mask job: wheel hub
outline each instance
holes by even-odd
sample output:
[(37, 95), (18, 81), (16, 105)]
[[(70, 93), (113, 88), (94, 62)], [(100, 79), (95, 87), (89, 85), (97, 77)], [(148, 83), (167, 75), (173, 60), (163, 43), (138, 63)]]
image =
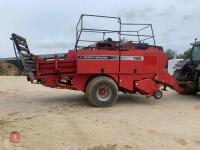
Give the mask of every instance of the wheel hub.
[(104, 96), (106, 93), (105, 88), (99, 88), (98, 90), (98, 94), (102, 96)]
[(110, 99), (112, 95), (112, 91), (109, 86), (106, 85), (102, 85), (98, 87), (96, 94), (97, 98), (101, 101), (108, 101)]

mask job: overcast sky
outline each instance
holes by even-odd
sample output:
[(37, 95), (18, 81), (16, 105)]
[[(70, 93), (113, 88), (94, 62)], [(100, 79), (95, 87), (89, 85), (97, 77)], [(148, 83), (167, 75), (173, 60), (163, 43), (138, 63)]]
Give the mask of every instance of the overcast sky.
[[(196, 0), (31, 0), (0, 0), (0, 57), (7, 57), (14, 56), (14, 54), (11, 41), (9, 39), (12, 32), (17, 33), (27, 38), (30, 50), (36, 54), (41, 54), (65, 52), (69, 49), (73, 48), (75, 41), (75, 29), (77, 21), (82, 13), (115, 16), (120, 16), (123, 22), (144, 23), (152, 23), (154, 30), (157, 45), (163, 46), (166, 49), (173, 49), (180, 52), (191, 46), (189, 44), (193, 42), (195, 37), (200, 38), (200, 1)], [(95, 22), (94, 24), (99, 24)]]

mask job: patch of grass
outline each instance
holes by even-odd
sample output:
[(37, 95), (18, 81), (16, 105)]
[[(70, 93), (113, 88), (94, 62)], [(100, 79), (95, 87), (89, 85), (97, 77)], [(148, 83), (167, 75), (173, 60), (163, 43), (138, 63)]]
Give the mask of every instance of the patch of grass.
[(0, 75), (8, 75), (8, 73), (0, 64)]
[(20, 75), (21, 73), (19, 69), (15, 66), (14, 65), (9, 63), (5, 61), (1, 61), (0, 59), (0, 75), (5, 75), (3, 76), (10, 75)]

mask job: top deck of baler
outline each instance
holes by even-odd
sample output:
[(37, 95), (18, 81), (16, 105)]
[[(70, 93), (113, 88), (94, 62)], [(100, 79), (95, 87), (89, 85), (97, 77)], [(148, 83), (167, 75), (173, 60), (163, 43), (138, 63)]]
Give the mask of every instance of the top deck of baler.
[[(104, 42), (106, 41), (105, 38), (107, 35), (108, 40), (113, 40), (109, 37), (111, 36), (115, 37), (114, 44), (115, 42), (119, 49), (121, 45), (125, 40), (126, 42), (126, 37), (129, 37), (129, 41), (133, 42), (134, 43), (143, 43), (148, 41), (151, 45), (156, 45), (152, 24), (131, 23), (126, 23), (122, 22), (120, 17), (114, 17), (106, 16), (94, 15), (82, 14), (80, 17), (76, 27), (76, 40), (74, 48), (75, 50), (80, 49), (88, 48), (88, 46), (91, 46), (91, 43)], [(102, 26), (98, 28), (92, 27), (88, 27), (87, 23), (85, 23), (86, 19), (100, 19), (101, 24), (104, 19), (104, 24), (101, 25), (109, 24), (110, 22), (113, 22), (109, 25), (111, 25), (112, 27), (112, 23), (117, 23), (116, 24), (116, 28), (114, 30), (114, 26), (111, 30), (110, 27), (106, 28), (102, 27)], [(94, 34), (102, 36), (97, 40), (91, 39), (93, 40), (89, 40), (89, 37), (91, 33), (93, 33), (92, 38), (94, 38)], [(93, 20), (95, 21), (91, 22), (92, 26), (96, 26), (94, 25), (99, 23), (97, 20)], [(86, 33), (85, 37), (82, 35)]]

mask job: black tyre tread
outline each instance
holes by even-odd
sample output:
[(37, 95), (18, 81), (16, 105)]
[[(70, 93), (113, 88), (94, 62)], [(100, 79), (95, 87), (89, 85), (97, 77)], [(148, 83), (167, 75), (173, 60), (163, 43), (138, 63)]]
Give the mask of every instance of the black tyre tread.
[(183, 91), (178, 94), (187, 95), (195, 95), (200, 91), (197, 89), (193, 90), (189, 89), (187, 89)]
[[(86, 87), (86, 93), (85, 91), (87, 99), (93, 106), (100, 107), (108, 107), (114, 104), (116, 101), (118, 97), (118, 87), (114, 80), (112, 78), (105, 76), (97, 76), (90, 80)], [(97, 103), (97, 102), (94, 98), (90, 93), (92, 93), (92, 89), (94, 88), (96, 84), (100, 83), (101, 82), (106, 82), (113, 85), (114, 87), (117, 91), (116, 92), (117, 95), (114, 100), (110, 103), (100, 102), (102, 103)]]
[[(161, 99), (163, 95), (162, 91), (160, 90), (159, 90), (155, 92), (154, 93), (153, 95), (155, 99)], [(160, 92), (161, 96), (159, 97), (156, 96), (156, 92)]]
[(175, 70), (173, 74), (173, 77), (177, 78), (175, 79), (179, 81), (184, 81), (185, 80), (184, 73), (183, 74), (182, 70)]
[[(197, 88), (186, 87), (182, 92), (179, 92), (179, 94), (186, 95), (196, 95), (199, 91), (199, 89)], [(181, 81), (185, 81), (186, 79), (185, 78), (182, 70), (175, 70), (173, 75), (176, 79), (177, 80), (181, 82)]]

